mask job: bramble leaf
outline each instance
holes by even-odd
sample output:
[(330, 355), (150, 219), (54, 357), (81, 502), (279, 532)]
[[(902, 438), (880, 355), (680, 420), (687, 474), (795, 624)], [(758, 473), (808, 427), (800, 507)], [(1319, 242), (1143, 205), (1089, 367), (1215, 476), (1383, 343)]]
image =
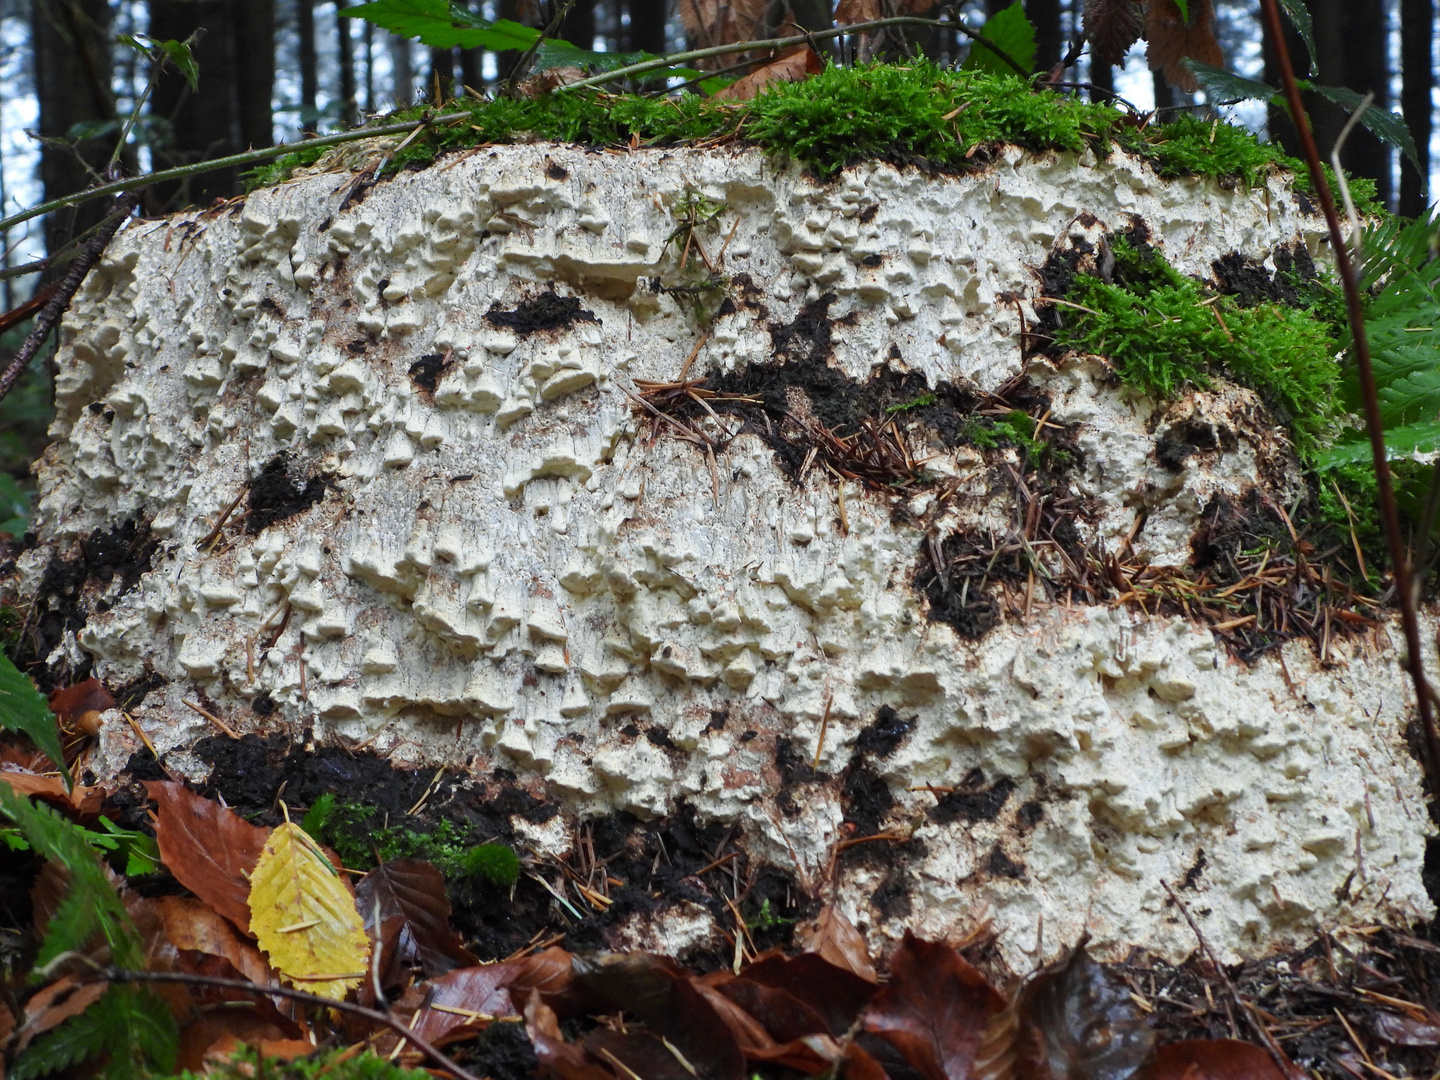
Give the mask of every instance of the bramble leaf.
[(0, 652), (0, 728), (18, 732), (25, 735), (58, 766), (68, 788), (71, 782), (64, 760), (57, 723), (44, 696), (40, 694), (28, 677), (17, 669), (7, 656)]
[(346, 17), (361, 18), (403, 37), (415, 38), (428, 47), (446, 49), (457, 47), (465, 49), (480, 48), (497, 51), (528, 49), (540, 38), (540, 31), (506, 19), (490, 22), (478, 17), (461, 5), (444, 0), (373, 0), (340, 12)]
[(112, 985), (101, 999), (85, 1011), (35, 1041), (15, 1062), (10, 1074), (14, 1080), (31, 1080), (64, 1070), (108, 1053), (107, 1061), (95, 1076), (120, 1080), (146, 1075), (151, 1068), (163, 1075), (173, 1071), (178, 1047), (178, 1032), (169, 1009), (154, 993), (132, 987)]
[[(988, 18), (979, 32), (1028, 72), (1033, 67), (1036, 48), (1034, 27), (1025, 16), (1022, 2), (1017, 1)], [(975, 43), (962, 66), (962, 70), (981, 71), (998, 75), (1013, 75), (1018, 74), (1012, 66), (987, 46)]]

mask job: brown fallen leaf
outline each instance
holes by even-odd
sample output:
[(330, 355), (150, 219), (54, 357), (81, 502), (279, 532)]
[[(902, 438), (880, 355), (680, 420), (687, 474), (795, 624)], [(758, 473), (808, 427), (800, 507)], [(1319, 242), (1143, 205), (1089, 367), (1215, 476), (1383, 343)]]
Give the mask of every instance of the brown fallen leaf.
[(1212, 0), (1190, 0), (1188, 7), (1189, 20), (1182, 16), (1175, 0), (1150, 0), (1146, 9), (1146, 35), (1148, 42), (1148, 63), (1151, 70), (1161, 70), (1167, 82), (1186, 93), (1193, 93), (1199, 88), (1195, 76), (1182, 61), (1187, 57), (1214, 67), (1224, 67), (1224, 57), (1214, 32), (1214, 13)]
[(48, 702), (51, 710), (56, 716), (62, 731), (83, 733), (92, 736), (98, 734), (101, 714), (117, 705), (114, 697), (99, 679), (92, 678), (54, 691), (49, 696)]
[(395, 960), (407, 967), (419, 966), (426, 977), (434, 977), (461, 967), (475, 965), (478, 959), (467, 950), (450, 925), (451, 906), (447, 897), (444, 876), (431, 864), (421, 859), (397, 859), (384, 863), (356, 882), (356, 903), (368, 931), (379, 940), (384, 940), (375, 921), (377, 903), (381, 924), (398, 917)]
[(799, 82), (824, 70), (824, 62), (816, 51), (807, 44), (789, 49), (773, 60), (759, 67), (712, 95), (715, 100), (743, 101), (752, 99), (769, 84), (779, 82)]
[(1396, 1045), (1407, 1046), (1430, 1047), (1440, 1045), (1440, 1016), (1431, 1015), (1432, 1019), (1420, 1019), (1379, 1010), (1369, 1018), (1368, 1025), (1375, 1034), (1386, 1041)]
[(498, 963), (464, 968), (450, 972), (427, 982), (428, 992), (411, 1028), (422, 1038), (438, 1046), (458, 1038), (468, 1038), (495, 1018), (519, 1015), (509, 989), (523, 962), (503, 961)]
[(871, 1000), (863, 1013), (864, 1048), (884, 1067), (887, 1057), (896, 1056), (926, 1080), (967, 1080), (989, 1018), (1005, 1009), (1005, 1000), (959, 953), (945, 943), (924, 941), (908, 933), (891, 960), (889, 981)]
[(221, 804), (192, 793), (181, 784), (168, 781), (146, 782), (146, 791), (158, 804), (156, 835), (162, 862), (180, 883), (251, 937), (249, 904), (250, 874), (254, 870), (271, 830), (253, 826)]
[(1305, 1080), (1305, 1074), (1295, 1066), (1289, 1075), (1278, 1067), (1265, 1048), (1237, 1040), (1222, 1039), (1218, 1040), (1188, 1040), (1167, 1044), (1159, 1048), (1153, 1062), (1139, 1075), (1145, 1080)]
[(992, 1017), (976, 1065), (975, 1076), (984, 1080), (1016, 1080), (1033, 1077), (1042, 1080), (1129, 1080), (1151, 1059), (1156, 1037), (1123, 984), (1087, 954), (1083, 939), (1070, 955), (1030, 976), (1008, 1008)]
[(812, 924), (800, 929), (800, 937), (805, 951), (815, 953), (837, 967), (850, 972), (871, 983), (879, 981), (864, 938), (849, 920), (833, 905), (827, 905)]
[(1086, 0), (1083, 11), (1083, 25), (1095, 60), (1108, 65), (1121, 65), (1129, 49), (1144, 33), (1145, 15), (1142, 5), (1135, 0)]
[(104, 795), (101, 787), (78, 785), (68, 792), (59, 776), (41, 775), (26, 771), (3, 769), (0, 773), (0, 781), (8, 784), (17, 794), (40, 799), (78, 817), (83, 822), (93, 821), (99, 814)]
[(934, 0), (898, 0), (882, 5), (881, 0), (840, 0), (836, 7), (834, 20), (837, 25), (843, 26), (870, 21), (889, 15), (923, 15), (936, 6)]
[[(755, 40), (764, 37), (768, 0), (678, 0), (677, 6), (690, 48), (701, 48)], [(705, 70), (714, 70), (738, 61), (735, 56), (703, 59), (696, 62), (696, 66)]]
[[(816, 953), (804, 953), (792, 958), (774, 957), (760, 960), (743, 971), (739, 979), (785, 991), (814, 1012), (824, 1024), (824, 1030), (836, 1037), (843, 1036), (859, 1013), (875, 992), (875, 986), (849, 971), (837, 967)], [(762, 1024), (767, 1018), (760, 1016)]]
[(237, 975), (258, 984), (272, 984), (275, 980), (274, 971), (256, 947), (237, 932), (230, 922), (201, 901), (184, 897), (169, 896), (155, 898), (152, 902), (168, 940), (179, 950), (222, 958), (232, 966)]
[(555, 1011), (543, 1002), (540, 994), (531, 994), (525, 1009), (526, 1029), (538, 1059), (542, 1073), (563, 1080), (616, 1080), (615, 1071), (592, 1058), (583, 1047), (565, 1042)]
[(80, 1014), (103, 995), (109, 987), (109, 982), (78, 983), (74, 977), (66, 976), (34, 993), (25, 1004), (23, 1023), (19, 1030), (16, 1044), (13, 1049), (17, 1053), (24, 1050), (34, 1038), (51, 1030), (67, 1020)]

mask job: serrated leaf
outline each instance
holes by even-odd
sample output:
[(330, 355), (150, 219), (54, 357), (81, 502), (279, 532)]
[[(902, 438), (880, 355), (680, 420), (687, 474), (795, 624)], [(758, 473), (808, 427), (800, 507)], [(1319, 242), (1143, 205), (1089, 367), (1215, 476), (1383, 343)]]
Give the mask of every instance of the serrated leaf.
[(1187, 93), (1194, 93), (1198, 87), (1196, 76), (1184, 62), (1188, 57), (1218, 69), (1223, 63), (1223, 54), (1214, 33), (1212, 0), (1199, 0), (1193, 16), (1175, 0), (1151, 0), (1146, 10), (1147, 63), (1152, 70), (1160, 70), (1169, 83)]
[(480, 48), (497, 51), (529, 49), (540, 37), (540, 31), (503, 19), (492, 22), (479, 18), (462, 6), (445, 0), (372, 0), (372, 2), (345, 9), (340, 13), (346, 17), (361, 18), (403, 37), (416, 39), (430, 48)]
[(85, 1011), (36, 1041), (16, 1060), (9, 1075), (15, 1080), (33, 1080), (109, 1054), (99, 1076), (131, 1079), (152, 1069), (166, 1075), (174, 1069), (179, 1036), (169, 1009), (153, 993), (127, 986), (112, 986), (102, 998)]
[(156, 40), (154, 44), (178, 70), (186, 80), (192, 92), (198, 91), (198, 65), (194, 58), (189, 41)]
[[(476, 957), (467, 950), (449, 923), (451, 911), (443, 875), (430, 863), (417, 859), (397, 859), (384, 863), (363, 877), (356, 885), (356, 905), (362, 913), (367, 927), (378, 941), (382, 939), (382, 926), (392, 919), (400, 919), (396, 946), (400, 963), (409, 966), (419, 966), (427, 977), (433, 978), (458, 967), (476, 964)], [(374, 920), (377, 906), (380, 920)]]
[(1086, 0), (1083, 11), (1083, 26), (1091, 46), (1094, 57), (1103, 63), (1114, 65), (1122, 64), (1130, 47), (1141, 37), (1144, 27), (1144, 12), (1136, 0)]
[(1183, 62), (1194, 75), (1200, 87), (1207, 94), (1207, 102), (1211, 104), (1241, 100), (1268, 100), (1277, 94), (1276, 90), (1265, 83), (1243, 77), (1232, 72), (1186, 57)]
[[(1411, 132), (1401, 116), (1387, 109), (1371, 104), (1360, 116), (1360, 122), (1384, 144), (1398, 149), (1419, 169), (1418, 153)], [(1310, 83), (1308, 89), (1353, 113), (1361, 106), (1364, 96), (1351, 89)]]
[(64, 820), (48, 807), (38, 806), (15, 793), (8, 784), (0, 784), (0, 815), (14, 823), (35, 852), (68, 874), (68, 890), (45, 929), (44, 938), (34, 966), (38, 971), (66, 952), (84, 952), (98, 933), (103, 940), (116, 964), (126, 967), (139, 967), (144, 961), (138, 938), (120, 899), (105, 874), (83, 828)]
[(1302, 37), (1310, 55), (1310, 74), (1316, 71), (1316, 49), (1314, 38), (1312, 18), (1304, 0), (1279, 0), (1280, 5)]
[[(997, 12), (984, 23), (980, 33), (1027, 71), (1033, 68), (1036, 47), (1034, 27), (1025, 15), (1022, 2), (1016, 2)], [(962, 70), (978, 71), (1001, 75), (1019, 75), (1013, 67), (988, 47), (975, 43), (962, 66)]]
[(8, 657), (0, 652), (0, 728), (25, 734), (59, 769), (68, 788), (72, 782), (65, 765), (57, 723), (44, 696), (40, 694), (28, 677), (18, 670)]
[[(536, 51), (532, 69), (538, 72), (561, 67), (577, 67), (596, 73), (604, 73), (634, 64), (660, 59), (659, 55), (641, 51), (605, 53), (582, 49), (566, 41), (546, 39)], [(641, 77), (645, 79), (664, 78), (692, 79), (704, 74), (696, 69), (676, 66), (647, 72)]]
[(354, 901), (337, 870), (312, 839), (297, 825), (287, 822), (271, 832), (252, 875), (249, 899), (251, 929), (276, 970), (301, 988), (318, 995), (340, 1000), (364, 978), (371, 949)]

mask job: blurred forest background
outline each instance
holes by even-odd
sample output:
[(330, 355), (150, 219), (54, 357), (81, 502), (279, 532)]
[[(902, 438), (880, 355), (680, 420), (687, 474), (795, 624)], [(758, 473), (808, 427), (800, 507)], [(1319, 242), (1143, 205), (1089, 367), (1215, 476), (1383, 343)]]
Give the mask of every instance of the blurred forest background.
[[(193, 43), (200, 78), (194, 91), (178, 71), (166, 70), (154, 84), (119, 155), (125, 172), (166, 168), (355, 125), (370, 116), (423, 99), (493, 89), (510, 75), (518, 54), (423, 48), (356, 18), (342, 17), (349, 0), (0, 0), (0, 215), (79, 190), (104, 170), (152, 76), (146, 55), (122, 40), (132, 34)], [(1435, 0), (1306, 0), (1314, 22), (1317, 82), (1376, 94), (1376, 105), (1401, 112), (1420, 152), (1419, 170), (1363, 130), (1346, 142), (1346, 168), (1377, 181), (1380, 198), (1404, 216), (1418, 216), (1427, 207), (1434, 108)], [(555, 35), (584, 49), (659, 53), (769, 35), (790, 21), (807, 30), (831, 25), (830, 0), (574, 0)], [(30, 463), (43, 450), (49, 411), (49, 374), (38, 361), (0, 408), (0, 531), (24, 532)], [(59, 269), (25, 272), (36, 259), (60, 256), (107, 211), (98, 200), (13, 230), (0, 247), (0, 304), (8, 312)], [(1093, 61), (1087, 49), (1064, 77), (1074, 90), (1100, 99), (1118, 93), (1141, 109), (1204, 106), (1147, 70), (1142, 41), (1119, 67)], [(1272, 43), (1262, 39), (1258, 0), (1212, 0), (1226, 67), (1278, 87)], [(1024, 0), (1024, 10), (1037, 30), (1036, 70), (1050, 71), (1076, 39), (1086, 0)], [(230, 169), (147, 190), (142, 212), (155, 215), (239, 193), (240, 177)], [(560, 13), (555, 0), (469, 0), (477, 15), (544, 26)], [(920, 29), (890, 45), (949, 61), (969, 47), (954, 32)], [(1295, 148), (1287, 119), (1254, 103), (1226, 115)], [(1317, 99), (1309, 103), (1322, 151), (1327, 153), (1346, 118), (1338, 107)], [(969, 0), (952, 7), (974, 27), (1012, 0)], [(876, 0), (878, 13), (932, 14), (923, 0)], [(14, 353), (26, 326), (0, 335), (0, 367)], [(1296, 34), (1288, 46), (1301, 69), (1309, 52)]]

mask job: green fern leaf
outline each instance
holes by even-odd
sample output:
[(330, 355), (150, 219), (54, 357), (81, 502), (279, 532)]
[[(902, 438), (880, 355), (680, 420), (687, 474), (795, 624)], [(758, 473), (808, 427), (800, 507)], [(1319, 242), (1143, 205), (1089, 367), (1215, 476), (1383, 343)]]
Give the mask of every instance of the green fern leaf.
[(18, 670), (4, 654), (0, 652), (0, 729), (15, 731), (25, 735), (58, 766), (68, 787), (71, 781), (64, 762), (57, 722), (50, 710), (45, 697), (38, 692), (28, 676)]
[(174, 1069), (179, 1036), (168, 1007), (153, 993), (126, 986), (112, 986), (93, 1006), (35, 1041), (15, 1062), (11, 1076), (16, 1080), (35, 1080), (109, 1054), (99, 1076), (125, 1080), (144, 1074), (148, 1068), (167, 1073)]
[(67, 951), (84, 951), (99, 934), (109, 948), (114, 964), (129, 968), (143, 967), (143, 950), (121, 900), (107, 878), (84, 829), (63, 819), (54, 810), (30, 802), (5, 784), (0, 784), (0, 815), (14, 823), (35, 852), (68, 872), (69, 889), (47, 927), (35, 968), (40, 970)]

